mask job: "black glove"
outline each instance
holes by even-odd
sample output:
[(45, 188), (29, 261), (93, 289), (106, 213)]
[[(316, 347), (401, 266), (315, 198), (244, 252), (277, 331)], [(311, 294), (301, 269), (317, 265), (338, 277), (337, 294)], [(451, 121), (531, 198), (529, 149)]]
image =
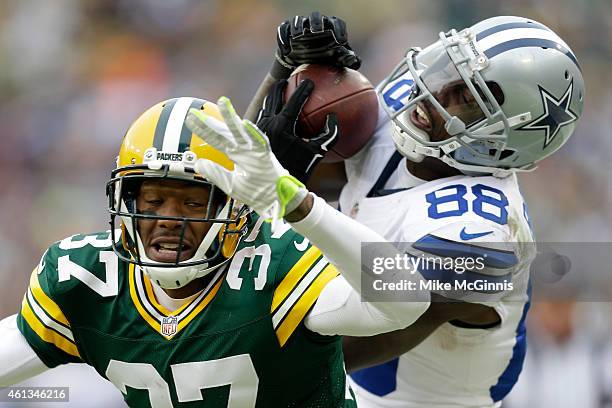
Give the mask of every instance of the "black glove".
[(296, 124), (300, 113), (314, 87), (314, 83), (310, 79), (303, 80), (284, 106), (283, 103), (283, 96), (287, 81), (282, 79), (275, 83), (266, 97), (262, 108), (259, 113), (256, 124), (269, 138), (272, 150), (279, 161), (292, 175), (305, 184), (317, 164), (334, 145), (338, 139), (338, 127), (336, 115), (332, 114), (327, 115), (326, 124), (318, 136), (306, 140), (299, 137), (295, 134)]
[(329, 17), (322, 15), (318, 12), (312, 12), (310, 16), (296, 16), (291, 20), (284, 21), (277, 29), (277, 38), (278, 48), (276, 56), (277, 61), (289, 72), (293, 71), (298, 65), (310, 63), (314, 63), (359, 69), (361, 65), (361, 60), (351, 48), (348, 43), (346, 24), (342, 19), (333, 16)]

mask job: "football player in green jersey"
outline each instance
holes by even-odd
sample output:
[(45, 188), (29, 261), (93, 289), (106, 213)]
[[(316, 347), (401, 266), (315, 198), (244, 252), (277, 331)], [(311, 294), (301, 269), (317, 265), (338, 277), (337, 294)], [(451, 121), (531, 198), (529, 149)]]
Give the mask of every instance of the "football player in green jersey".
[[(312, 195), (276, 161), (264, 136), (250, 123), (240, 121), (227, 99), (220, 99), (220, 106), (195, 98), (176, 98), (157, 104), (140, 116), (126, 132), (107, 190), (112, 229), (106, 232), (70, 236), (50, 246), (34, 270), (19, 313), (0, 321), (0, 386), (11, 385), (63, 363), (87, 363), (122, 391), (128, 405), (138, 407), (206, 406), (210, 407), (351, 407), (356, 405), (345, 381), (340, 335), (371, 335), (409, 326), (428, 308), (429, 294), (414, 294), (413, 303), (362, 302), (359, 295), (361, 241), (384, 241), (381, 236), (346, 217)], [(391, 245), (382, 243), (390, 258), (396, 252)], [(418, 273), (405, 279), (419, 279)]]

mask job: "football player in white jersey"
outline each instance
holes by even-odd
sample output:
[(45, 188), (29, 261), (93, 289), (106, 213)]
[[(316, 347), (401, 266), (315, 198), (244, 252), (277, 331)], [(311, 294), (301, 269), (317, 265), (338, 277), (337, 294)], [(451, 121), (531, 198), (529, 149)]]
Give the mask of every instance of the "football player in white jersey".
[[(527, 18), (505, 16), (487, 19), (463, 30), (440, 33), (438, 40), (424, 49), (410, 48), (401, 62), (377, 88), (379, 107), (377, 132), (365, 147), (345, 163), (348, 181), (340, 194), (339, 209), (385, 236), (387, 240), (411, 243), (407, 252), (414, 257), (460, 258), (473, 255), (485, 259), (483, 268), (449, 273), (439, 268), (420, 268), (421, 273), (432, 281), (465, 285), (459, 290), (431, 287), (438, 300), (412, 326), (399, 331), (368, 338), (345, 338), (345, 360), (361, 407), (499, 407), (519, 376), (526, 350), (525, 318), (530, 298), (529, 265), (536, 251), (526, 205), (519, 190), (516, 173), (535, 169), (535, 163), (559, 149), (569, 139), (583, 110), (584, 82), (576, 56), (562, 39), (546, 26)], [(270, 138), (280, 161), (304, 181), (325, 152), (326, 141), (334, 132), (328, 131), (312, 142), (295, 138), (290, 118), (294, 120), (313, 86), (306, 81), (298, 88), (303, 93), (282, 107), (274, 96), (284, 85), (282, 81), (275, 84), (257, 122)], [(279, 26), (277, 60), (291, 69), (291, 48), (282, 45), (292, 43), (292, 36), (316, 35), (298, 17)], [(332, 34), (336, 25), (310, 24)], [(335, 43), (330, 49), (351, 50), (347, 43)], [(328, 62), (346, 66), (341, 58)], [(308, 163), (308, 167), (293, 169), (298, 163)], [(294, 54), (305, 55), (297, 46)], [(310, 20), (322, 18), (315, 13)]]

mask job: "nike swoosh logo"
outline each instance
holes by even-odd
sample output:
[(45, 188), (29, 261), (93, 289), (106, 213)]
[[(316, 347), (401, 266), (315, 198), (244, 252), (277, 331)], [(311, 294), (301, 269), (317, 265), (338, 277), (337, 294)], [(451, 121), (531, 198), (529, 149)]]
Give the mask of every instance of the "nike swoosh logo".
[(460, 238), (463, 240), (470, 240), (484, 236), (488, 235), (493, 233), (495, 231), (489, 231), (473, 233), (468, 233), (465, 231), (465, 227), (461, 230), (460, 234)]

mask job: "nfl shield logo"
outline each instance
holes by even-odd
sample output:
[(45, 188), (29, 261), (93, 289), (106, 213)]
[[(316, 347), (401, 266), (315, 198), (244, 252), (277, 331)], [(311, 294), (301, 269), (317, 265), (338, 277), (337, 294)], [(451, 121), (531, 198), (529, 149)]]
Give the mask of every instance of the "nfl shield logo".
[(169, 317), (165, 317), (162, 319), (161, 328), (161, 334), (165, 336), (171, 336), (175, 334), (176, 334), (177, 328), (177, 318), (174, 316), (167, 316)]

